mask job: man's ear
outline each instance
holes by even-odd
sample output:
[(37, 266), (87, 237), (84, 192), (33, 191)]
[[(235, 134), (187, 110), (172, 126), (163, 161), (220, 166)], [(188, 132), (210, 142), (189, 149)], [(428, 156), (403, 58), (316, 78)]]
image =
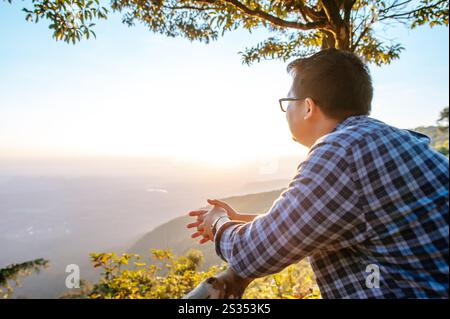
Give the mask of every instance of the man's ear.
[(317, 109), (316, 111), (317, 106), (314, 101), (310, 98), (306, 98), (304, 104), (305, 102), (304, 115), (304, 121), (313, 117), (317, 111)]

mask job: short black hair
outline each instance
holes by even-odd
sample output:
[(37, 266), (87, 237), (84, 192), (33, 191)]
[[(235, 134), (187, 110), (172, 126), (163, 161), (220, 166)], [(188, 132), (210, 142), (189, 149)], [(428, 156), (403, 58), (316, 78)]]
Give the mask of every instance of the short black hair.
[(294, 93), (300, 98), (310, 97), (316, 102), (324, 114), (334, 119), (341, 120), (353, 115), (369, 115), (371, 110), (371, 106), (373, 95), (373, 87), (369, 69), (365, 63), (356, 55), (350, 52), (332, 48), (320, 51), (308, 57), (296, 59), (288, 64), (287, 71), (292, 74), (294, 78), (293, 87)]

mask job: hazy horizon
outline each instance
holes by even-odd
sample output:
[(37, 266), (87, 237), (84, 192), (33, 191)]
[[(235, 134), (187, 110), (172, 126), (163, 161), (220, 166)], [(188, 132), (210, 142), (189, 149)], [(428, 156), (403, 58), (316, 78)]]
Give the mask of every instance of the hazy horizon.
[[(180, 38), (170, 38), (152, 33), (140, 24), (130, 29), (122, 24), (120, 14), (112, 14), (107, 22), (101, 20), (96, 27), (97, 39), (70, 45), (52, 40), (46, 23), (26, 23), (20, 2), (10, 4), (2, 2), (0, 6), (0, 71), (0, 153), (12, 156), (164, 156), (183, 161), (198, 161), (216, 166), (231, 167), (243, 162), (278, 156), (294, 156), (305, 153), (305, 148), (292, 141), (285, 117), (278, 107), (278, 99), (287, 95), (292, 79), (286, 71), (287, 61), (262, 61), (251, 66), (242, 65), (238, 52), (266, 38), (268, 34), (263, 30), (257, 30), (251, 34), (239, 29), (207, 45)], [(372, 116), (392, 125), (404, 128), (435, 124), (441, 110), (449, 103), (448, 87), (448, 28), (437, 26), (433, 28), (423, 27), (412, 30), (400, 27), (383, 31), (389, 39), (399, 40), (405, 48), (398, 60), (382, 67), (370, 66), (375, 90)]]
[[(281, 159), (279, 163), (264, 165), (260, 167), (233, 169), (198, 167), (194, 169), (178, 163), (149, 162), (150, 170), (143, 162), (140, 167), (135, 161), (124, 163), (111, 163), (107, 168), (104, 161), (77, 166), (73, 159), (55, 168), (54, 163), (41, 164), (39, 169), (28, 166), (29, 171), (19, 164), (16, 171), (0, 172), (0, 267), (37, 258), (50, 259), (50, 268), (24, 279), (23, 286), (15, 290), (14, 297), (53, 298), (67, 290), (64, 283), (66, 265), (74, 263), (79, 265), (83, 279), (95, 280), (95, 271), (89, 263), (89, 252), (126, 251), (142, 236), (162, 224), (185, 214), (190, 210), (205, 206), (207, 198), (218, 198), (253, 193), (286, 187), (298, 164), (298, 159)], [(0, 167), (6, 168), (1, 160)], [(102, 171), (96, 171), (100, 166)]]

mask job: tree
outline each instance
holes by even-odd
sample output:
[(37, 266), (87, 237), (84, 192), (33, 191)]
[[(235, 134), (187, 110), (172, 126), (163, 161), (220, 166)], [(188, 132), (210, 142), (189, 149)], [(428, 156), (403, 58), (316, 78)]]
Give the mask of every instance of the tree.
[(447, 105), (440, 113), (440, 114), (439, 118), (437, 122), (441, 130), (444, 131), (449, 129), (449, 108)]
[(41, 269), (48, 266), (48, 260), (47, 260), (41, 258), (17, 264), (12, 264), (0, 270), (0, 297), (5, 299), (9, 297), (13, 292), (13, 288), (10, 283), (10, 281), (14, 281), (16, 286), (20, 285), (19, 284), (19, 277), (24, 276), (28, 276), (34, 272), (39, 273)]
[(447, 135), (447, 139), (445, 140), (441, 143), (437, 145), (436, 144), (436, 148), (439, 152), (448, 157), (449, 155), (449, 141), (448, 137), (449, 125), (449, 108), (447, 105), (440, 113), (440, 115), (438, 121), (437, 120), (439, 130)]
[(290, 58), (307, 55), (320, 49), (333, 47), (357, 53), (368, 61), (378, 65), (387, 64), (398, 57), (403, 48), (400, 44), (379, 35), (381, 27), (402, 24), (409, 28), (425, 25), (432, 27), (438, 25), (448, 26), (449, 4), (447, 0), (318, 0), (111, 0), (108, 8), (96, 0), (32, 0), (32, 7), (24, 9), (27, 20), (36, 22), (44, 18), (50, 21), (49, 28), (53, 30), (53, 38), (73, 43), (96, 34), (93, 30), (96, 20), (107, 18), (110, 12), (121, 12), (124, 23), (131, 26), (138, 22), (145, 24), (150, 30), (171, 37), (182, 36), (192, 41), (196, 40), (208, 43), (226, 32), (242, 28), (251, 32), (259, 28), (265, 28), (272, 35), (264, 41), (241, 52), (243, 63), (249, 64), (262, 59), (281, 59), (285, 61)]

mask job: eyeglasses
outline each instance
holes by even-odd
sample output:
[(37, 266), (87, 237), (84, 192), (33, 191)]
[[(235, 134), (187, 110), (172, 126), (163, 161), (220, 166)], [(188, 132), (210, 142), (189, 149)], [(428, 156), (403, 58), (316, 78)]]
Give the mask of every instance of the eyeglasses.
[(289, 102), (294, 101), (304, 100), (306, 98), (283, 98), (279, 99), (279, 104), (282, 111), (282, 112), (286, 112), (287, 109), (289, 105)]

